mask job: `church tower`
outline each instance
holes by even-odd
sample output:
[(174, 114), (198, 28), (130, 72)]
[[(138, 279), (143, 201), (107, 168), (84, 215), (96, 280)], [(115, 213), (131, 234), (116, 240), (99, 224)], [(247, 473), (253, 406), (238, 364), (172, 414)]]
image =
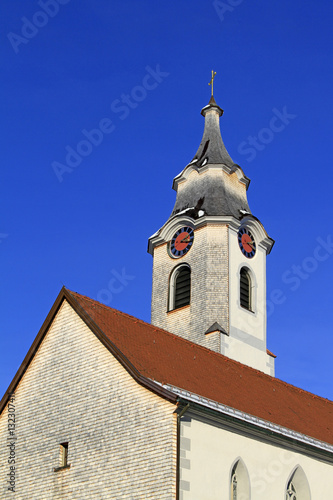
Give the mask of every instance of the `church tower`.
[(259, 219), (251, 213), (247, 199), (247, 190), (250, 182), (239, 165), (234, 163), (228, 153), (222, 139), (219, 122), (224, 111), (216, 104), (212, 91), (211, 99), (201, 112), (205, 120), (204, 133), (199, 147), (193, 159), (173, 181), (173, 188), (177, 194), (175, 205), (170, 217), (159, 231), (149, 238), (148, 251), (153, 255), (152, 324), (274, 376), (274, 357), (266, 348), (266, 257), (275, 243), (267, 234)]

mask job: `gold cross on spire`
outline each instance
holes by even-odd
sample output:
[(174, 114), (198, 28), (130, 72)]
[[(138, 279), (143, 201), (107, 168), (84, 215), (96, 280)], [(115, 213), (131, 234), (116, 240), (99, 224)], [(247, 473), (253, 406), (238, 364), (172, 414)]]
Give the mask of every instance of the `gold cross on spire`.
[(213, 83), (216, 73), (217, 72), (212, 71), (212, 76), (210, 82), (207, 84), (211, 86), (211, 94), (213, 97)]

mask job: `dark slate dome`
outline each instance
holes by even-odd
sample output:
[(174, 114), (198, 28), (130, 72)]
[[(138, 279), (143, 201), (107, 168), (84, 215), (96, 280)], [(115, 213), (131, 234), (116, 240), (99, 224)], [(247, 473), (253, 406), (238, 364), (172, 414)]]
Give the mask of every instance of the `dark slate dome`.
[[(222, 140), (219, 121), (224, 111), (216, 103), (213, 95), (207, 105), (202, 109), (201, 113), (205, 118), (205, 124), (203, 136), (200, 145), (194, 158), (185, 168), (181, 174), (174, 179), (173, 187), (177, 192), (177, 199), (171, 216), (184, 212), (194, 219), (203, 214), (217, 216), (229, 215), (239, 219), (246, 213), (251, 213), (247, 200), (246, 189), (249, 184), (249, 180), (238, 165), (233, 162)], [(195, 178), (187, 179), (187, 174), (194, 169), (200, 174), (207, 170), (221, 172), (221, 175), (199, 175)], [(244, 183), (244, 189), (235, 187), (235, 179), (231, 177), (236, 171), (239, 183)], [(178, 190), (178, 183), (182, 179), (182, 187)]]

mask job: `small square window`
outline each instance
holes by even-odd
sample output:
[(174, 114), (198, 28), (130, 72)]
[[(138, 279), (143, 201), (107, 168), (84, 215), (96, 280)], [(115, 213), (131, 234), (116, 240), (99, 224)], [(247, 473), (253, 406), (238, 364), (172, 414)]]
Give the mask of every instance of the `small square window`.
[(60, 466), (59, 466), (55, 468), (54, 469), (55, 472), (61, 471), (61, 470), (70, 468), (70, 464), (68, 462), (68, 442), (65, 442), (60, 444)]
[(66, 442), (60, 444), (61, 457), (61, 461), (60, 466), (63, 467), (67, 467), (68, 465), (68, 442)]

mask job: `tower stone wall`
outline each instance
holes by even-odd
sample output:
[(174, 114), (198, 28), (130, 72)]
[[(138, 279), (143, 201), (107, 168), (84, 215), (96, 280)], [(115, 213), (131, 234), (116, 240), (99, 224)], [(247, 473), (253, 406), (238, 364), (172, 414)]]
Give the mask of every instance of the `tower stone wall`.
[[(217, 321), (226, 331), (228, 330), (229, 314), (228, 296), (229, 292), (228, 259), (228, 229), (227, 225), (209, 224), (195, 230), (194, 242), (190, 251), (183, 257), (179, 259), (172, 258), (168, 251), (168, 243), (155, 248), (154, 253), (152, 305), (152, 323), (187, 339), (216, 351), (220, 353), (220, 334), (214, 332), (207, 335), (204, 333)], [(169, 284), (170, 276), (174, 268), (183, 263), (189, 264), (191, 271), (191, 300), (189, 305), (182, 308), (168, 311)], [(180, 221), (179, 228), (184, 224)]]

